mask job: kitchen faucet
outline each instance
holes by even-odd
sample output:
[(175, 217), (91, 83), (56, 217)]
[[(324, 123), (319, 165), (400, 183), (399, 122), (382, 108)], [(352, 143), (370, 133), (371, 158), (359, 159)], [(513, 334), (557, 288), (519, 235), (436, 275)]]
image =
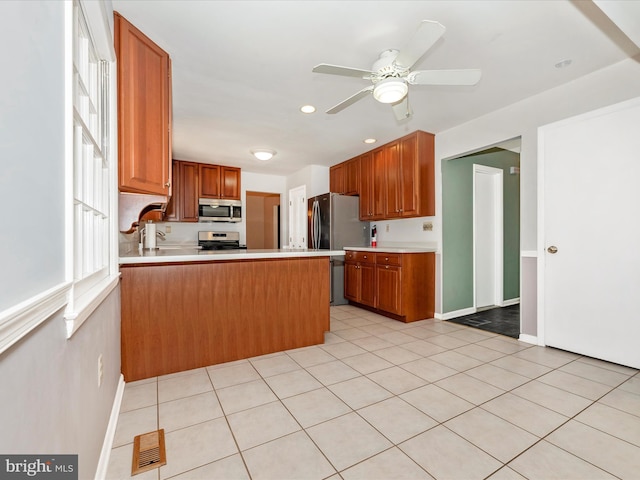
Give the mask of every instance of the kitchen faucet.
[[(140, 248), (151, 248), (151, 249), (155, 248), (155, 238), (151, 242), (147, 237), (148, 234), (147, 229), (148, 225), (140, 229)], [(155, 230), (155, 226), (155, 224), (152, 224), (154, 227), (151, 231), (155, 231), (154, 237), (159, 237), (163, 240), (166, 240), (166, 234), (163, 232)]]

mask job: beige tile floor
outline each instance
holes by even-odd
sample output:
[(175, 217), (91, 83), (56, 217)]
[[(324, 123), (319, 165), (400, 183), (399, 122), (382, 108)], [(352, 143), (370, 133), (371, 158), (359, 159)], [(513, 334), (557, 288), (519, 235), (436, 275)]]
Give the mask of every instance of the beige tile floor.
[(405, 324), (350, 306), (331, 307), (331, 331), (323, 344), (126, 384), (108, 472), (108, 479), (130, 479), (133, 437), (160, 428), (165, 428), (167, 465), (134, 477), (139, 480), (154, 479), (436, 479), (640, 479), (640, 376), (636, 370), (553, 349), (539, 347), (457, 324), (434, 320)]

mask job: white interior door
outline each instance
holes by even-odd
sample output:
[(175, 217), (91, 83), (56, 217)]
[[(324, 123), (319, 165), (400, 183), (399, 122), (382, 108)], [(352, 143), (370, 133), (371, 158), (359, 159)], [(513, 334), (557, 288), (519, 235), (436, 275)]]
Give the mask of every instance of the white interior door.
[(640, 369), (640, 322), (638, 318), (638, 297), (640, 283), (640, 99), (631, 101), (544, 127), (540, 131), (539, 156), (540, 179), (539, 192), (541, 202), (539, 206), (539, 311), (542, 316), (539, 323), (539, 334), (547, 345), (630, 366)]
[(503, 206), (502, 169), (474, 164), (473, 168), (474, 188), (474, 218), (474, 269), (475, 305), (476, 309), (502, 304), (503, 258)]
[(307, 244), (307, 209), (306, 186), (304, 185), (289, 190), (289, 248), (306, 248)]

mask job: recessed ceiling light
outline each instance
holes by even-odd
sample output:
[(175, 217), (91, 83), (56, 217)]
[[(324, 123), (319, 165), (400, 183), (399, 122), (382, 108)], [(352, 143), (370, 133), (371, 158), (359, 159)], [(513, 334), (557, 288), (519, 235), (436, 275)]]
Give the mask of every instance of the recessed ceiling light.
[(377, 140), (374, 138), (368, 138), (362, 141), (366, 144), (372, 144), (376, 142)]
[(251, 152), (258, 160), (267, 161), (271, 159), (277, 152), (275, 150), (269, 149), (265, 149), (261, 148), (259, 149), (255, 149), (251, 150)]
[(304, 106), (300, 107), (300, 111), (307, 114), (313, 113), (317, 110), (316, 109), (314, 106), (310, 105), (302, 105)]
[(567, 66), (571, 65), (572, 61), (571, 59), (565, 59), (555, 64), (555, 68), (561, 69), (564, 68), (569, 67)]

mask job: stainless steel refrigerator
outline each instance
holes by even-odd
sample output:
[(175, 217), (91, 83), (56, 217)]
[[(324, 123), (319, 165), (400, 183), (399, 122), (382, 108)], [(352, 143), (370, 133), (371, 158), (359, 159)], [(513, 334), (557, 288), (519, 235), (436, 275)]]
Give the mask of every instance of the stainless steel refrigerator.
[[(347, 246), (368, 246), (370, 237), (369, 222), (363, 222), (359, 220), (359, 197), (341, 195), (333, 193), (322, 194), (308, 199), (308, 248), (315, 249), (341, 250)], [(348, 303), (344, 296), (344, 257), (331, 257), (331, 305), (340, 305)]]

